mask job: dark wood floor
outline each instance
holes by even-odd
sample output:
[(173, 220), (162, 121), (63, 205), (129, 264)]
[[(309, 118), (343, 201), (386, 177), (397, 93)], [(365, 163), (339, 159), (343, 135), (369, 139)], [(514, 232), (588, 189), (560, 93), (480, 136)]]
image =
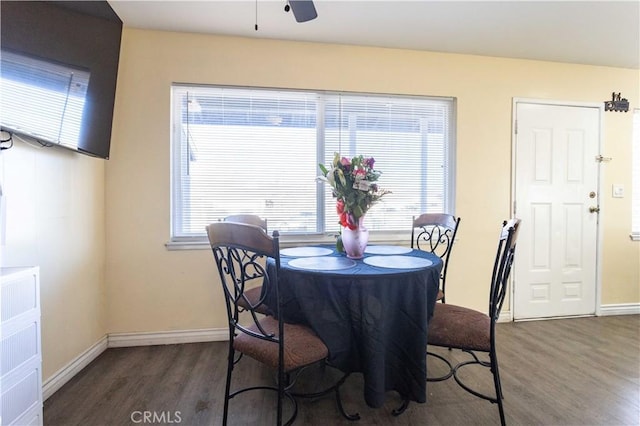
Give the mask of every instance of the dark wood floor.
[[(619, 316), (498, 324), (498, 348), (507, 424), (515, 425), (640, 425), (640, 315)], [(109, 349), (47, 400), (44, 407), (44, 425), (115, 425), (160, 424), (205, 425), (221, 424), (222, 400), (224, 390), (226, 342)], [(343, 401), (348, 411), (358, 411), (363, 419), (352, 424), (339, 416), (332, 396), (312, 401), (301, 400), (296, 425), (483, 425), (500, 424), (497, 406), (466, 393), (453, 381), (429, 383), (427, 404), (412, 403), (403, 415), (392, 417), (390, 411), (401, 403), (399, 397), (391, 391), (383, 408), (371, 409), (363, 402), (361, 377), (353, 374), (343, 388)], [(250, 396), (241, 396), (231, 401), (231, 425), (272, 425), (273, 395), (255, 392)], [(274, 375), (246, 357), (235, 372), (236, 384), (258, 380), (267, 384), (273, 383)], [(467, 379), (473, 383), (490, 386), (490, 376), (487, 370), (470, 372)], [(317, 378), (331, 378), (334, 373), (330, 370), (311, 372), (306, 383), (315, 383)], [(439, 351), (454, 358), (464, 356), (460, 351)], [(439, 366), (430, 361), (429, 374), (437, 374)]]

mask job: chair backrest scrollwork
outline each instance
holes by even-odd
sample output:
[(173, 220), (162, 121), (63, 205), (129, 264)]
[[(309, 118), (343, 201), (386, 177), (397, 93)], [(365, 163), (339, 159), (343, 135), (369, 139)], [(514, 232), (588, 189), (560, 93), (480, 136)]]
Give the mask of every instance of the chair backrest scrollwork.
[[(207, 232), (220, 278), (225, 298), (229, 323), (230, 333), (239, 331), (261, 339), (279, 341), (272, 333), (268, 333), (262, 329), (256, 310), (245, 296), (245, 291), (257, 285), (271, 286), (275, 299), (279, 300), (278, 294), (277, 275), (280, 268), (279, 243), (279, 231), (274, 231), (273, 236), (269, 236), (260, 226), (225, 221), (211, 224), (207, 227)], [(251, 318), (249, 326), (245, 321), (241, 323), (238, 315), (244, 311), (249, 312)], [(275, 267), (271, 274), (267, 273), (267, 258), (272, 258), (275, 262)], [(260, 333), (248, 329), (254, 325)], [(277, 311), (277, 305), (273, 307)]]
[(425, 213), (417, 217), (413, 217), (411, 237), (411, 247), (421, 250), (430, 252), (440, 257), (443, 261), (443, 266), (441, 274), (441, 288), (444, 296), (449, 260), (461, 219), (450, 214), (438, 213)]

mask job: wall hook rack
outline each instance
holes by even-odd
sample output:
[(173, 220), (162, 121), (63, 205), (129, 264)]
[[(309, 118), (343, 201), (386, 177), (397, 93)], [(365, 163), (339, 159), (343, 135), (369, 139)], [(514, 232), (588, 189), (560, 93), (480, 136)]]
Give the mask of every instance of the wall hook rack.
[(604, 101), (605, 111), (628, 112), (629, 108), (629, 103), (627, 99), (621, 97), (621, 92), (617, 93), (613, 92), (612, 95), (612, 99), (609, 101)]

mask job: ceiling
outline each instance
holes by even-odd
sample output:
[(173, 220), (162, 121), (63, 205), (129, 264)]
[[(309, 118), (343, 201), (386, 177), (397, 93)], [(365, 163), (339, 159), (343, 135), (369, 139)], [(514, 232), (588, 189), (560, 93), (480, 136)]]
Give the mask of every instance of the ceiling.
[(291, 12), (284, 12), (285, 0), (171, 1), (154, 1), (108, 0), (126, 27), (172, 31), (229, 35), (247, 37), (384, 47), (527, 59), (640, 69), (640, 0), (612, 1), (448, 1), (314, 0), (318, 19), (298, 24)]

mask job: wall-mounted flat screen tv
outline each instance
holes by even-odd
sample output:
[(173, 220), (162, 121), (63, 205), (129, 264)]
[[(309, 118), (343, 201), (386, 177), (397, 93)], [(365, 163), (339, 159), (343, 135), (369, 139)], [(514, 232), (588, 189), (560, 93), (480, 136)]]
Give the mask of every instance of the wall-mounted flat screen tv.
[(106, 1), (4, 1), (0, 2), (0, 124), (2, 129), (35, 139), (44, 145), (56, 145), (105, 159), (109, 157), (110, 141), (122, 28), (122, 22)]

